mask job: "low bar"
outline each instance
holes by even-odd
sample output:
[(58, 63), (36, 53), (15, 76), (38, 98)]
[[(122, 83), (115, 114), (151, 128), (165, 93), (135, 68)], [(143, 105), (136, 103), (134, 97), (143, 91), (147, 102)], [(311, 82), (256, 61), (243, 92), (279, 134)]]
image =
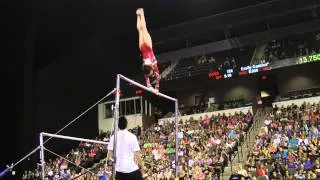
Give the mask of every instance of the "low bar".
[(0, 173), (0, 179), (7, 174), (12, 170), (12, 166), (8, 166), (6, 169), (1, 172)]
[(108, 142), (94, 140), (81, 138), (73, 137), (69, 136), (65, 136), (61, 135), (53, 134), (42, 132), (43, 137), (44, 136), (47, 136), (57, 138), (70, 140), (81, 141), (89, 142), (93, 143), (102, 144), (108, 144)]
[(119, 73), (120, 78), (132, 84), (145, 90), (157, 95), (170, 100), (173, 101), (177, 101), (177, 99), (171, 97), (166, 95), (159, 92), (155, 92), (155, 91), (143, 85), (128, 78), (120, 74)]

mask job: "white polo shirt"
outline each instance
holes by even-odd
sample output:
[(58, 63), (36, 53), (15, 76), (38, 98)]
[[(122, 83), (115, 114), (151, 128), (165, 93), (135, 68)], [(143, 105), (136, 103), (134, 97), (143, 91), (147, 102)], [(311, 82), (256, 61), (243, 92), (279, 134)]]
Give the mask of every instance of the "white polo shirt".
[[(119, 172), (126, 173), (130, 173), (139, 169), (138, 165), (135, 163), (134, 158), (134, 152), (136, 151), (140, 151), (139, 143), (138, 142), (137, 137), (126, 129), (124, 130), (119, 130), (117, 134), (117, 138), (116, 157), (116, 171)], [(108, 150), (113, 150), (114, 135), (112, 135), (109, 142), (108, 146)]]

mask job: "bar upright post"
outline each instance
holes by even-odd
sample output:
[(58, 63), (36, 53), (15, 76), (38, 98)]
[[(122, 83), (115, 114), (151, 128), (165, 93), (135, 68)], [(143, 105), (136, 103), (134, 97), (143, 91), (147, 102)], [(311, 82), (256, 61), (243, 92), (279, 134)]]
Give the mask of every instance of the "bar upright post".
[(117, 159), (116, 155), (117, 147), (117, 138), (118, 126), (119, 114), (119, 110), (120, 92), (120, 74), (118, 74), (116, 80), (116, 90), (115, 105), (114, 124), (114, 134), (113, 151), (113, 164), (112, 175), (113, 179), (115, 179), (116, 173), (116, 163)]
[(39, 142), (40, 140), (40, 156), (41, 172), (41, 179), (44, 180), (45, 180), (45, 168), (44, 153), (43, 138), (43, 133), (40, 133)]
[(178, 101), (177, 99), (173, 102), (175, 102), (175, 124), (174, 122), (175, 126), (175, 141), (176, 139), (175, 148), (176, 146), (175, 151), (175, 177), (178, 177), (178, 172), (179, 160), (178, 156), (179, 146), (178, 131), (179, 133), (178, 123), (179, 119), (178, 121)]

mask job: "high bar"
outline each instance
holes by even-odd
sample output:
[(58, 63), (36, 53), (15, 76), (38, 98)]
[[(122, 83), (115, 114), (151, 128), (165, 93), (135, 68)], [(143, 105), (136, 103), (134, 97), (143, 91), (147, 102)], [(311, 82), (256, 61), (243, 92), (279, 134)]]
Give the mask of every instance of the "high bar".
[(173, 98), (164, 94), (159, 92), (155, 92), (155, 91), (143, 85), (128, 78), (120, 74), (117, 74), (121, 77), (120, 78), (132, 84), (145, 90), (157, 95), (170, 100), (173, 101), (177, 101), (177, 99), (175, 98)]
[(61, 135), (53, 134), (43, 132), (41, 133), (43, 136), (47, 136), (57, 138), (70, 140), (81, 141), (89, 142), (93, 143), (102, 144), (108, 144), (108, 142), (94, 140), (81, 138), (73, 137), (69, 136), (65, 136)]

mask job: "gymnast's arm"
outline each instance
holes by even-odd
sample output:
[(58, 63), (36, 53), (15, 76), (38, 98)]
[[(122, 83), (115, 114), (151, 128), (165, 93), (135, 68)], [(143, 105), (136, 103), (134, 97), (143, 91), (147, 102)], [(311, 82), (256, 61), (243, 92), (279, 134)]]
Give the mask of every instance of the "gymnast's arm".
[(159, 91), (160, 79), (160, 74), (157, 64), (156, 67), (154, 69), (156, 83), (155, 88), (158, 92)]
[(148, 88), (152, 87), (150, 81), (150, 79), (148, 75), (145, 75), (145, 78), (146, 84)]

